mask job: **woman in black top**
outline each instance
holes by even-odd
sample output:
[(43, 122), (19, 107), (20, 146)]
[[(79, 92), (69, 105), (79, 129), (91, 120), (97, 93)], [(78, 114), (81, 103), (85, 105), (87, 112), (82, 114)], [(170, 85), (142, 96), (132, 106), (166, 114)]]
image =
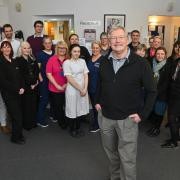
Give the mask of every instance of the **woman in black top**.
[(153, 125), (151, 129), (147, 131), (148, 136), (153, 137), (159, 135), (160, 131), (160, 127), (163, 120), (163, 117), (165, 113), (167, 105), (166, 98), (167, 98), (166, 93), (167, 86), (165, 72), (165, 68), (167, 53), (166, 49), (163, 47), (159, 47), (158, 49), (157, 47), (155, 54), (155, 59), (154, 57), (152, 63), (152, 67), (154, 78), (155, 82), (156, 80), (157, 88), (157, 95), (153, 110), (151, 114), (151, 118)]
[[(80, 58), (84, 59), (86, 62), (87, 65), (89, 58), (90, 60), (90, 55), (88, 49), (86, 47), (82, 46), (80, 46)], [(76, 34), (71, 34), (69, 37), (69, 45), (71, 46), (73, 44), (79, 44), (79, 36)]]
[(169, 57), (166, 66), (167, 66), (166, 74), (167, 72), (168, 77), (167, 81), (169, 85), (168, 88), (168, 119), (170, 130), (171, 135), (171, 139), (167, 140), (164, 144), (161, 145), (162, 148), (174, 148), (178, 146), (177, 140), (178, 141), (179, 141), (179, 137), (180, 117), (180, 41), (176, 41), (173, 47), (173, 52), (171, 56)]
[(32, 50), (29, 43), (27, 42), (22, 42), (20, 48), (20, 57), (17, 57), (17, 60), (21, 65), (22, 74), (24, 78), (25, 84), (25, 92), (23, 96), (22, 95), (23, 111), (23, 128), (27, 130), (29, 130), (36, 126), (36, 120), (37, 106), (38, 92), (37, 88), (38, 84), (39, 70), (38, 65), (36, 61), (32, 55)]
[(11, 45), (9, 41), (5, 41), (1, 43), (0, 52), (0, 82), (2, 96), (6, 105), (7, 109), (8, 112), (12, 120), (12, 132), (11, 141), (14, 143), (19, 144), (23, 144), (25, 143), (25, 139), (22, 132), (22, 120), (23, 122), (22, 115), (21, 102), (21, 98), (24, 93), (24, 85), (23, 78), (21, 74), (20, 65), (17, 61), (12, 58), (13, 56), (13, 50)]

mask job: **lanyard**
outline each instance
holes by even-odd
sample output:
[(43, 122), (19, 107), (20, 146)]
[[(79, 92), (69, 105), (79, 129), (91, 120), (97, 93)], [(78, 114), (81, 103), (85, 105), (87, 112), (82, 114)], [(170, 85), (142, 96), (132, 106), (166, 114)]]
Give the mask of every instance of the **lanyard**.
[(57, 60), (59, 64), (61, 69), (63, 69), (62, 62), (63, 64), (64, 60), (62, 61), (58, 59)]

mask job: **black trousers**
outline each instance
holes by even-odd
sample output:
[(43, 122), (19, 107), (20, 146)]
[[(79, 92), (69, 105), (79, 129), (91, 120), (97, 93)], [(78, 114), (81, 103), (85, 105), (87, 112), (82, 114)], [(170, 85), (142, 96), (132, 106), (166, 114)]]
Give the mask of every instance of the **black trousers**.
[(38, 103), (37, 98), (38, 100), (38, 94), (37, 90), (36, 90), (29, 92), (25, 93), (22, 97), (22, 101), (23, 109), (22, 107), (23, 113), (23, 128), (27, 130), (29, 130), (36, 126), (36, 117), (38, 104), (36, 103)]
[(10, 116), (12, 120), (12, 137), (11, 135), (12, 140), (18, 140), (23, 136), (22, 132), (23, 130), (23, 125), (22, 127), (23, 122), (22, 113), (22, 101), (21, 96), (14, 97), (10, 97), (7, 95), (3, 95), (4, 102), (5, 102), (8, 113)]
[(91, 120), (91, 128), (96, 129), (100, 128), (99, 127), (98, 122), (98, 113), (95, 107), (95, 94), (91, 94), (89, 93), (90, 98), (93, 110), (93, 118)]
[(82, 117), (79, 117), (75, 118), (68, 118), (69, 125), (70, 131), (71, 132), (79, 130), (81, 126)]
[(65, 93), (60, 93), (50, 92), (50, 100), (52, 105), (55, 118), (57, 118), (59, 125), (62, 127), (66, 126), (67, 122), (66, 124), (65, 111)]
[(154, 111), (153, 113), (152, 111), (151, 115), (150, 119), (151, 117), (151, 121), (153, 125), (153, 127), (154, 127), (158, 129), (160, 129), (163, 119), (163, 116), (159, 115), (157, 115)]
[(168, 118), (170, 130), (171, 136), (171, 138), (173, 142), (174, 143), (176, 144), (179, 138), (179, 133), (180, 121), (180, 117), (172, 114), (170, 113), (168, 113)]

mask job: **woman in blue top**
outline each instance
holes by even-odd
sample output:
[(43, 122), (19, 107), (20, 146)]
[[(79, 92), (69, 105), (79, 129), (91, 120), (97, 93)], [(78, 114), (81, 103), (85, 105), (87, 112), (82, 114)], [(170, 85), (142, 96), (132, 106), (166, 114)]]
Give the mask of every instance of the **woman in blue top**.
[(97, 117), (98, 117), (98, 113), (95, 107), (94, 101), (98, 78), (99, 70), (100, 63), (103, 58), (103, 57), (100, 52), (101, 50), (100, 43), (95, 41), (95, 42), (92, 43), (92, 56), (90, 60), (88, 62), (88, 66), (87, 64), (89, 71), (89, 83), (88, 90), (92, 106), (93, 110), (93, 118), (91, 122), (90, 132), (95, 132), (99, 131), (99, 127)]

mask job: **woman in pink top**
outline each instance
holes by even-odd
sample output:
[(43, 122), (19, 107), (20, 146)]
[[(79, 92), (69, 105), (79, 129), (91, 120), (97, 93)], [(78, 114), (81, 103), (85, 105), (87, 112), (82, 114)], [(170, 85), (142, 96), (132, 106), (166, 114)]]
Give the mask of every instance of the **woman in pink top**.
[(64, 77), (63, 67), (62, 69), (63, 64), (67, 57), (68, 52), (68, 48), (67, 44), (63, 41), (59, 41), (56, 46), (56, 50), (55, 55), (50, 58), (46, 66), (46, 71), (47, 77), (49, 80), (48, 88), (49, 88), (52, 104), (54, 110), (55, 116), (56, 117), (61, 128), (64, 129), (67, 127), (67, 123), (66, 123), (64, 110), (65, 102), (65, 90), (67, 82), (65, 75)]

